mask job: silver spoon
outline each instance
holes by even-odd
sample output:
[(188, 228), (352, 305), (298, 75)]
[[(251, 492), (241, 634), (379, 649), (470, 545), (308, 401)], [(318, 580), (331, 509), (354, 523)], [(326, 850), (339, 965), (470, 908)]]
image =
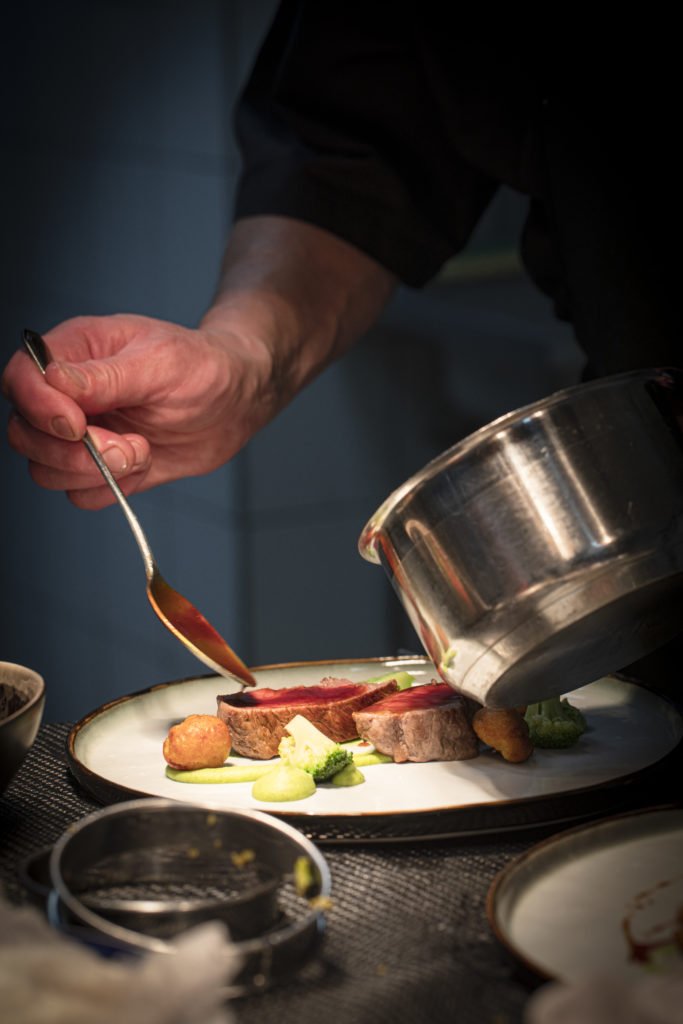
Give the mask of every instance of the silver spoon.
[[(213, 671), (237, 682), (242, 686), (256, 686), (256, 680), (242, 661), (204, 617), (187, 599), (172, 588), (161, 575), (148, 542), (137, 518), (90, 436), (86, 430), (83, 442), (121, 506), (140, 550), (144, 563), (147, 580), (147, 595), (154, 610), (163, 623), (195, 656)], [(44, 340), (37, 332), (26, 329), (23, 332), (23, 344), (43, 375), (52, 357)]]

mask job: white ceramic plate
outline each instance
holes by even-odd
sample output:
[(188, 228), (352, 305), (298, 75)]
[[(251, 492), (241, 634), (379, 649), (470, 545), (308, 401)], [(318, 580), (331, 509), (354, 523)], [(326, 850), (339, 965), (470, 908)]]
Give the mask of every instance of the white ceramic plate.
[(570, 982), (601, 971), (631, 977), (653, 970), (665, 971), (683, 969), (683, 953), (672, 940), (677, 913), (683, 911), (683, 807), (655, 809), (612, 818), (573, 830), (538, 844), (506, 868), (495, 881), (489, 893), (488, 910), (491, 926), (503, 944), (535, 974)]
[[(352, 788), (321, 787), (308, 799), (289, 803), (260, 803), (251, 798), (251, 784), (205, 785), (180, 784), (166, 778), (161, 746), (170, 726), (192, 713), (215, 713), (217, 694), (229, 691), (231, 684), (214, 675), (163, 684), (105, 705), (84, 718), (70, 733), (68, 747), (70, 767), (83, 786), (104, 803), (139, 795), (214, 803), (218, 806), (261, 809), (290, 819), (357, 822), (365, 833), (412, 835), (405, 818), (419, 816), (418, 833), (482, 832), (509, 826), (532, 825), (541, 820), (573, 820), (577, 811), (559, 805), (557, 798), (590, 791), (641, 771), (669, 754), (683, 737), (682, 717), (664, 700), (646, 690), (613, 678), (599, 680), (572, 693), (572, 701), (587, 714), (588, 729), (576, 747), (566, 751), (538, 751), (524, 764), (509, 764), (490, 750), (469, 761), (374, 766), (363, 769), (367, 782)], [(436, 677), (432, 662), (418, 657), (299, 663), (253, 670), (259, 684), (275, 688), (294, 685), (313, 685), (328, 675), (359, 681), (396, 669), (410, 672), (421, 683)], [(490, 813), (503, 807), (512, 808), (510, 822)], [(530, 814), (528, 807), (550, 799), (553, 805)], [(438, 820), (426, 826), (425, 817), (436, 815)]]

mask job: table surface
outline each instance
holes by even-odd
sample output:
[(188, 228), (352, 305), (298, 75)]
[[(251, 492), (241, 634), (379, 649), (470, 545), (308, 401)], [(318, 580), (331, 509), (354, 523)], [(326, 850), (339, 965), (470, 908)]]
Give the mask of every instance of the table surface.
[[(237, 1019), (247, 1024), (277, 1020), (302, 1024), (345, 1018), (357, 1024), (394, 1024), (398, 1020), (414, 1023), (511, 1024), (519, 1023), (533, 986), (494, 938), (486, 917), (486, 896), (495, 875), (521, 853), (546, 836), (563, 830), (566, 825), (490, 835), (391, 843), (337, 843), (320, 845), (332, 875), (332, 899), (320, 955), (290, 982), (235, 1002)], [(55, 842), (69, 825), (100, 806), (79, 788), (68, 770), (64, 747), (70, 726), (64, 724), (44, 724), (24, 764), (0, 800), (0, 883), (11, 901), (21, 903), (27, 898), (17, 874), (24, 857)], [(628, 806), (644, 806), (678, 798), (660, 779), (655, 790), (628, 786)], [(615, 811), (624, 811), (624, 801), (616, 795)]]

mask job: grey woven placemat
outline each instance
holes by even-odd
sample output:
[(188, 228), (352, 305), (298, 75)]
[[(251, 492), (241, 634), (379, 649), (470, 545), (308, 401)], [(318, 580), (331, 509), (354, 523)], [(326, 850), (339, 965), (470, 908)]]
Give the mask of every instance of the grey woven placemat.
[[(376, 844), (337, 844), (321, 847), (331, 869), (333, 900), (320, 957), (288, 984), (236, 1002), (238, 1019), (246, 1024), (279, 1021), (283, 1024), (318, 1024), (345, 1019), (356, 1024), (440, 1024), (515, 1024), (521, 1020), (530, 991), (490, 932), (485, 910), (486, 893), (497, 872), (551, 829), (531, 833)], [(28, 758), (0, 802), (0, 878), (10, 899), (21, 901), (25, 895), (16, 873), (23, 858), (55, 842), (69, 825), (99, 806), (79, 789), (66, 766), (65, 747), (68, 725), (44, 725)]]

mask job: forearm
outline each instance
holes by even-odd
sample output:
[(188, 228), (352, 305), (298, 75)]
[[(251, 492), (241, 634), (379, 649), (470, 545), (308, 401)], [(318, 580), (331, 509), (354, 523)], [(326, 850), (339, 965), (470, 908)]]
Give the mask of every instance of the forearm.
[(272, 364), (271, 375), (278, 394), (278, 404), (285, 404), (322, 369), (352, 346), (375, 321), (394, 289), (395, 277), (364, 253), (321, 228), (285, 217), (257, 216), (236, 222), (226, 251), (219, 287), (213, 303), (200, 324), (215, 333), (238, 333), (265, 347)]

